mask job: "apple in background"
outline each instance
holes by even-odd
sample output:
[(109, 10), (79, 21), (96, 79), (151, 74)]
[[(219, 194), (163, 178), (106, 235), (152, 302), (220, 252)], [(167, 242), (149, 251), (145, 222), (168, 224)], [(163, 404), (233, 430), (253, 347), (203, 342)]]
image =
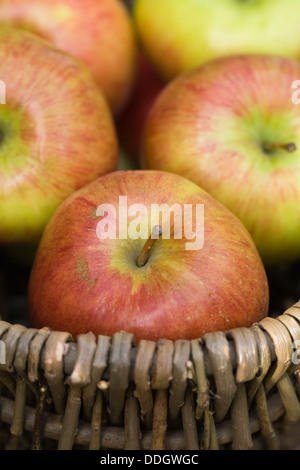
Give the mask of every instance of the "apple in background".
[(256, 53), (281, 55), (293, 58), (300, 58), (300, 36), (299, 32), (300, 14), (300, 4), (299, 0), (194, 0), (159, 0), (153, 5), (153, 0), (136, 0), (134, 7), (134, 19), (139, 40), (156, 69), (163, 78), (169, 80), (185, 70), (199, 66), (205, 62), (228, 55), (252, 54)]
[(124, 150), (137, 166), (139, 165), (140, 148), (141, 138), (143, 130), (149, 110), (152, 106), (155, 99), (163, 88), (165, 83), (158, 77), (143, 52), (139, 53), (136, 80), (131, 99), (124, 110), (116, 121), (116, 126), (120, 144)]
[(125, 105), (130, 95), (134, 78), (136, 63), (136, 43), (131, 17), (124, 4), (119, 0), (0, 0), (0, 24), (8, 24), (28, 30), (48, 40), (56, 46), (81, 60), (92, 70), (106, 97), (113, 111), (117, 115)]
[(300, 78), (300, 63), (289, 59), (275, 56), (249, 55), (218, 59), (180, 75), (162, 92), (152, 108), (146, 125), (142, 146), (143, 167), (177, 173), (200, 185), (233, 212), (245, 225), (251, 234), (265, 265), (293, 261), (300, 258), (300, 219), (299, 215), (300, 199), (300, 107), (293, 103), (293, 93), (299, 93), (291, 87), (293, 82)]
[(118, 160), (118, 143), (113, 119), (105, 98), (88, 67), (73, 57), (53, 47), (47, 42), (28, 32), (9, 27), (0, 29), (0, 74), (1, 84), (5, 86), (5, 104), (0, 104), (0, 244), (36, 244), (47, 222), (60, 203), (71, 193), (96, 178), (117, 168)]
[[(134, 170), (113, 172), (100, 178), (80, 189), (63, 202), (49, 222), (42, 237), (30, 276), (28, 295), (30, 323), (37, 328), (47, 325), (56, 330), (67, 330), (74, 335), (91, 331), (95, 334), (111, 335), (115, 332), (123, 330), (133, 333), (136, 342), (143, 338), (155, 341), (160, 338), (179, 339), (190, 339), (200, 337), (206, 332), (248, 326), (264, 317), (268, 311), (269, 290), (265, 270), (252, 239), (242, 223), (228, 210), (197, 185), (180, 176), (166, 172)], [(145, 241), (155, 227), (150, 223), (164, 203), (170, 208), (175, 204), (183, 211), (175, 213), (169, 237), (165, 237), (168, 219), (162, 216), (162, 236)], [(187, 248), (187, 238), (192, 240), (185, 230), (188, 224), (203, 228), (204, 244), (193, 250)], [(115, 211), (117, 228), (115, 239), (111, 224), (114, 215), (109, 207), (98, 213), (101, 204), (110, 204)], [(144, 239), (132, 236), (131, 224), (139, 225), (137, 232), (146, 232)], [(107, 239), (99, 238), (98, 224), (107, 224)], [(204, 223), (198, 224), (197, 206), (204, 204)], [(184, 219), (183, 206), (190, 203), (192, 219)], [(184, 227), (181, 239), (175, 231), (179, 219)], [(133, 203), (139, 205), (135, 216)], [(120, 201), (120, 196), (126, 197), (126, 203)], [(118, 230), (120, 222), (123, 234)], [(147, 210), (142, 212), (141, 204)]]

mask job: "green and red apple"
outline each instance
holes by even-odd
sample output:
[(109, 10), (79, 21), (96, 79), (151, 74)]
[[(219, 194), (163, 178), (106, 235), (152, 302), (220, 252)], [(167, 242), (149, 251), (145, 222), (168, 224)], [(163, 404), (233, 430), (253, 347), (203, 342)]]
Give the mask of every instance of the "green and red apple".
[(153, 0), (136, 0), (134, 7), (134, 17), (139, 40), (148, 56), (157, 70), (163, 78), (169, 80), (185, 70), (197, 67), (208, 61), (225, 56), (241, 54), (276, 54), (298, 59), (300, 58), (300, 4), (299, 0), (160, 0), (153, 2)]
[(34, 34), (10, 27), (1, 27), (0, 32), (0, 82), (5, 85), (5, 103), (0, 105), (0, 244), (22, 243), (27, 244), (37, 243), (46, 224), (61, 202), (74, 191), (96, 178), (117, 168), (118, 160), (118, 143), (113, 119), (106, 100), (89, 68), (72, 56), (56, 48)]
[[(156, 340), (167, 337), (172, 340), (197, 338), (208, 332), (246, 326), (261, 320), (268, 312), (269, 293), (268, 282), (263, 264), (251, 237), (239, 219), (200, 187), (181, 176), (166, 172), (134, 170), (113, 172), (103, 176), (75, 192), (62, 203), (49, 222), (43, 234), (31, 273), (28, 292), (30, 323), (37, 328), (47, 325), (55, 330), (67, 330), (74, 336), (91, 331), (95, 334), (111, 335), (122, 330), (133, 333), (136, 343), (143, 339)], [(204, 218), (198, 218), (198, 208), (204, 208)], [(186, 206), (191, 209), (188, 220), (185, 210)], [(182, 222), (181, 238), (177, 222)], [(163, 233), (153, 231), (159, 226)]]
[(28, 30), (46, 39), (59, 48), (81, 60), (92, 70), (108, 101), (114, 114), (118, 114), (126, 103), (130, 95), (135, 74), (136, 60), (136, 39), (131, 17), (124, 4), (119, 0), (0, 0), (0, 25), (7, 24)]
[(218, 59), (186, 72), (174, 79), (160, 94), (150, 112), (143, 137), (142, 150), (143, 168), (169, 171), (184, 176), (202, 187), (232, 211), (244, 224), (250, 233), (265, 264), (293, 261), (300, 258), (300, 108), (295, 102), (293, 95), (299, 92), (291, 86), (300, 76), (300, 63), (291, 59), (266, 55), (247, 55)]

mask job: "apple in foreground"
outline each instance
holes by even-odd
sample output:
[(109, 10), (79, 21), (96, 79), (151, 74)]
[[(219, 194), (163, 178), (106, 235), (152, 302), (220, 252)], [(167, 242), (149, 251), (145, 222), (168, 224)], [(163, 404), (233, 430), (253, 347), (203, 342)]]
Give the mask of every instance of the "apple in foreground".
[(136, 47), (135, 34), (131, 18), (125, 6), (120, 0), (0, 0), (0, 25), (7, 24), (28, 30), (46, 39), (59, 48), (81, 60), (92, 70), (114, 113), (118, 113), (126, 103), (130, 95), (135, 74), (136, 60)]
[(143, 168), (170, 171), (186, 177), (202, 187), (232, 211), (244, 224), (252, 236), (265, 265), (293, 261), (300, 258), (300, 108), (295, 102), (292, 95), (299, 92), (291, 87), (300, 76), (300, 63), (291, 59), (274, 56), (250, 55), (218, 59), (178, 76), (160, 95), (150, 112), (143, 137), (142, 150)]
[[(48, 326), (55, 330), (69, 331), (73, 336), (91, 331), (95, 334), (110, 335), (123, 330), (133, 334), (136, 344), (142, 339), (155, 340), (166, 338), (173, 340), (198, 338), (208, 332), (250, 325), (262, 319), (268, 313), (269, 289), (265, 270), (252, 239), (242, 223), (228, 210), (200, 187), (180, 176), (165, 172), (134, 170), (113, 172), (98, 179), (72, 194), (58, 209), (45, 229), (31, 272), (28, 290), (28, 301), (31, 324), (38, 328)], [(204, 208), (204, 219), (198, 218), (198, 208)], [(178, 229), (180, 220), (184, 229)], [(151, 225), (156, 219), (160, 223)], [(188, 243), (196, 243), (192, 248)]]
[(136, 0), (134, 7), (134, 19), (139, 40), (156, 69), (163, 78), (168, 80), (185, 70), (196, 67), (210, 60), (230, 55), (245, 54), (276, 54), (298, 59), (300, 55), (300, 37), (299, 33), (300, 11), (300, 4), (299, 0), (203, 0), (160, 0), (156, 2), (152, 0)]
[(138, 64), (137, 68), (136, 79), (131, 97), (127, 105), (116, 121), (116, 127), (120, 144), (124, 150), (137, 166), (139, 165), (140, 146), (144, 127), (148, 113), (152, 106), (156, 98), (166, 84), (159, 78), (143, 52), (140, 52), (138, 58)]
[(49, 45), (49, 43), (28, 32), (8, 27), (0, 29), (0, 74), (2, 94), (2, 103), (0, 107), (0, 244), (36, 244), (47, 222), (58, 206), (68, 195), (99, 176), (115, 170), (118, 164), (118, 143), (113, 119), (105, 98), (88, 67), (73, 57)]

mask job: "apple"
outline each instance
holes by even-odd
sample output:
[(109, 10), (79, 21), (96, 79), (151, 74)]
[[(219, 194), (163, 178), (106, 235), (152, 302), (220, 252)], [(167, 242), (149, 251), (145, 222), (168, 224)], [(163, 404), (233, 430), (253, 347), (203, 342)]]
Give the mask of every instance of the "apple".
[(154, 4), (153, 0), (136, 0), (134, 7), (134, 19), (138, 37), (145, 51), (162, 78), (169, 80), (185, 70), (197, 67), (208, 61), (229, 55), (252, 54), (260, 53), (265, 54), (276, 54), (298, 59), (300, 55), (300, 37), (299, 33), (300, 11), (300, 0), (183, 0), (159, 0)]
[(31, 272), (28, 289), (28, 304), (30, 324), (38, 328), (46, 325), (56, 330), (67, 330), (74, 336), (91, 331), (96, 335), (111, 335), (118, 331), (127, 331), (133, 334), (136, 344), (142, 339), (155, 340), (166, 337), (172, 340), (197, 338), (208, 332), (250, 325), (262, 319), (268, 313), (269, 289), (264, 267), (252, 239), (242, 223), (227, 209), (201, 188), (181, 176), (166, 172), (154, 171), (131, 170), (113, 172), (99, 178), (72, 194), (62, 203), (49, 222), (43, 234)]
[(135, 73), (136, 61), (136, 43), (134, 30), (131, 17), (124, 4), (118, 0), (0, 0), (0, 24), (8, 24), (28, 30), (46, 39), (59, 48), (69, 53), (82, 61), (92, 70), (108, 101), (114, 114), (118, 114), (126, 103), (130, 95)]
[(0, 243), (12, 245), (16, 243), (33, 244), (37, 243), (48, 220), (62, 201), (71, 193), (96, 178), (117, 168), (118, 162), (118, 144), (114, 122), (105, 98), (88, 67), (72, 56), (52, 46), (32, 33), (9, 27), (1, 27), (0, 32), (0, 77), (4, 92), (5, 104), (0, 104)]
[(294, 83), (300, 76), (300, 63), (291, 59), (266, 55), (246, 55), (218, 59), (181, 74), (170, 83), (159, 96), (151, 110), (145, 128), (141, 151), (144, 168), (174, 172), (189, 179), (202, 187), (232, 211), (244, 224), (252, 236), (265, 265), (294, 261), (300, 258), (300, 220), (299, 216), (300, 198), (300, 107), (295, 104), (299, 90), (293, 89)]
[(143, 52), (139, 52), (136, 80), (131, 97), (127, 105), (116, 121), (116, 126), (120, 145), (123, 149), (138, 167), (139, 161), (141, 137), (148, 113), (154, 101), (163, 88), (166, 83), (159, 78)]

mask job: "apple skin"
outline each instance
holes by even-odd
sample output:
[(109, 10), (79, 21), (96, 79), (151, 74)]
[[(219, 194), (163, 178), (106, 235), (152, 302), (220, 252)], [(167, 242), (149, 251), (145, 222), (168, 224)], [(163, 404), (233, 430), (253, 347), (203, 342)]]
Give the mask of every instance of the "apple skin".
[(153, 69), (144, 53), (140, 52), (138, 57), (138, 61), (136, 79), (131, 97), (127, 105), (116, 121), (116, 127), (120, 144), (124, 150), (138, 166), (139, 164), (141, 140), (144, 126), (147, 118), (148, 113), (152, 106), (156, 98), (166, 84), (161, 80)]
[(4, 137), (0, 145), (0, 212), (1, 216), (0, 244), (33, 244), (37, 243), (46, 224), (60, 203), (71, 193), (96, 178), (117, 168), (118, 162), (118, 143), (113, 119), (105, 98), (89, 69), (81, 62), (69, 55), (49, 45), (49, 43), (28, 32), (9, 27), (0, 29), (0, 76), (6, 86), (6, 104), (0, 104), (0, 130)]
[(29, 30), (48, 40), (56, 46), (81, 60), (92, 70), (108, 101), (114, 114), (118, 114), (126, 103), (130, 95), (135, 74), (136, 60), (136, 39), (131, 17), (125, 6), (118, 0), (0, 0), (0, 24), (8, 24)]
[[(68, 331), (74, 336), (91, 331), (95, 334), (112, 335), (118, 331), (127, 331), (134, 334), (136, 344), (142, 339), (155, 340), (166, 337), (172, 340), (197, 338), (210, 331), (221, 330), (250, 325), (266, 316), (268, 310), (269, 288), (265, 270), (252, 239), (242, 223), (227, 209), (198, 186), (182, 177), (166, 172), (131, 170), (114, 172), (100, 178), (74, 193), (60, 206), (45, 229), (31, 272), (28, 290), (28, 304), (31, 324), (38, 328), (47, 325), (56, 330)], [(128, 197), (128, 207), (139, 202), (149, 207), (153, 204), (204, 204), (204, 247), (200, 250), (185, 250), (186, 239), (159, 239), (153, 247), (146, 265), (141, 268), (137, 267), (136, 261), (146, 240), (140, 239), (98, 239), (96, 233), (99, 218), (95, 217), (97, 207), (101, 204), (111, 203), (116, 207), (118, 224), (119, 195)], [(145, 223), (150, 234), (152, 229), (147, 219)]]
[[(300, 75), (300, 62), (276, 56), (248, 55), (219, 59), (181, 74), (168, 85), (159, 96), (151, 110), (145, 128), (142, 145), (142, 168), (170, 171), (184, 176), (202, 187), (232, 211), (247, 227), (256, 245), (265, 265), (294, 261), (300, 257), (300, 220), (299, 216), (300, 196), (300, 107), (292, 102), (292, 84)], [(265, 143), (285, 144), (289, 142), (296, 144), (297, 150), (290, 153), (285, 150), (279, 150), (269, 153), (264, 150)]]
[(169, 80), (185, 70), (197, 67), (208, 61), (225, 56), (245, 54), (276, 54), (296, 59), (300, 58), (300, 37), (299, 33), (300, 11), (300, 2), (296, 0), (261, 0), (257, 1), (231, 0), (158, 0), (153, 7), (153, 0), (136, 0), (134, 7), (134, 21), (136, 26), (138, 38), (151, 61), (162, 78)]

